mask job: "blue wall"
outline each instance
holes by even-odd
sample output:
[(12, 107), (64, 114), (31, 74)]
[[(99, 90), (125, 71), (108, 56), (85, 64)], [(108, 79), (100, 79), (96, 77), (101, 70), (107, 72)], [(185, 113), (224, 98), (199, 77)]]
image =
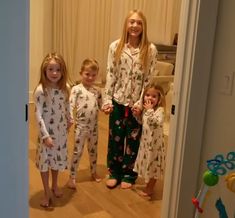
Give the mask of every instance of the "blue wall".
[(25, 106), (28, 101), (28, 77), (29, 29), (29, 0), (1, 0), (0, 5), (0, 76), (0, 99), (1, 103), (0, 110), (0, 135), (1, 143), (0, 162), (1, 171), (0, 182), (0, 218), (28, 218), (28, 157), (27, 151), (28, 145), (28, 124), (25, 120)]

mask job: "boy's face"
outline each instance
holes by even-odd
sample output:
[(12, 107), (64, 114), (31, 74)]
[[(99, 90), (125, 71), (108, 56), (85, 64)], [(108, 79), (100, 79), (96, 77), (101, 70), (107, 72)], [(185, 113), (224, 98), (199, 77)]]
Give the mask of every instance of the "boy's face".
[(81, 73), (81, 78), (83, 85), (89, 87), (93, 85), (97, 77), (98, 72), (90, 69), (87, 69), (82, 72)]

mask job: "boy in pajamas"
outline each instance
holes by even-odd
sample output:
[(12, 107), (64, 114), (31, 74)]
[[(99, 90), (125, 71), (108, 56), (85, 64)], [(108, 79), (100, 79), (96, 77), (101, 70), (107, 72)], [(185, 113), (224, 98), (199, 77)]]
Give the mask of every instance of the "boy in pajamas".
[(83, 152), (85, 141), (87, 140), (88, 151), (89, 155), (91, 176), (93, 180), (98, 182), (102, 181), (96, 172), (97, 155), (98, 133), (98, 112), (101, 105), (101, 95), (100, 91), (93, 86), (97, 76), (99, 68), (97, 61), (93, 59), (85, 59), (82, 64), (80, 73), (81, 77), (81, 83), (73, 87), (71, 91), (70, 99), (71, 117), (73, 117), (73, 113), (75, 109), (75, 133), (74, 146), (70, 169), (70, 177), (68, 183), (68, 188), (76, 189), (76, 174), (79, 163)]

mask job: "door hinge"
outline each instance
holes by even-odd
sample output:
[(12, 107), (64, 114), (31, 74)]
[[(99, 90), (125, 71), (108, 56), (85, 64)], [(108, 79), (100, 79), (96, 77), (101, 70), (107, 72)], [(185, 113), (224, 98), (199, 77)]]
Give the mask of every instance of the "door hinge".
[(172, 105), (171, 110), (171, 114), (174, 115), (175, 113), (175, 105)]
[(28, 104), (25, 104), (25, 120), (27, 123), (28, 119)]

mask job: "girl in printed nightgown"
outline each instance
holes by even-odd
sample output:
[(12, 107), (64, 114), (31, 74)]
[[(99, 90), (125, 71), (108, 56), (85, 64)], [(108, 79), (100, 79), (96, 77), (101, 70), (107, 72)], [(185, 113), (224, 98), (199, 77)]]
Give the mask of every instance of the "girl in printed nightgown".
[(163, 130), (165, 99), (163, 90), (160, 85), (151, 84), (144, 90), (143, 101), (143, 111), (141, 117), (137, 116), (137, 120), (139, 120), (142, 124), (142, 132), (139, 149), (137, 157), (134, 168), (134, 171), (138, 173), (139, 176), (144, 178), (146, 185), (145, 189), (139, 193), (143, 196), (151, 196), (153, 193), (154, 187), (157, 179), (159, 179), (163, 173), (165, 162), (165, 152)]
[[(36, 119), (38, 124), (39, 130), (38, 144), (36, 154), (36, 165), (40, 172), (44, 190), (44, 197), (40, 204), (43, 207), (49, 207), (51, 203), (51, 193), (56, 197), (61, 197), (62, 193), (59, 189), (57, 184), (58, 176), (58, 171), (61, 171), (67, 168), (67, 135), (68, 129), (71, 125), (69, 115), (69, 88), (67, 84), (67, 78), (68, 78), (66, 66), (62, 56), (56, 53), (49, 53), (44, 59), (41, 65), (41, 74), (39, 83), (34, 92), (35, 109)], [(49, 184), (49, 170), (51, 170), (52, 178), (52, 186), (50, 191)]]
[(71, 91), (70, 100), (70, 113), (72, 118), (75, 109), (75, 141), (71, 163), (70, 170), (70, 177), (68, 183), (68, 188), (76, 189), (76, 175), (78, 166), (83, 152), (85, 141), (87, 140), (88, 151), (89, 155), (91, 176), (92, 180), (100, 183), (101, 179), (96, 172), (97, 155), (98, 133), (98, 112), (101, 105), (101, 94), (99, 90), (93, 86), (98, 74), (99, 68), (97, 61), (93, 59), (85, 59), (82, 64), (80, 73), (81, 77), (81, 83), (73, 87)]

